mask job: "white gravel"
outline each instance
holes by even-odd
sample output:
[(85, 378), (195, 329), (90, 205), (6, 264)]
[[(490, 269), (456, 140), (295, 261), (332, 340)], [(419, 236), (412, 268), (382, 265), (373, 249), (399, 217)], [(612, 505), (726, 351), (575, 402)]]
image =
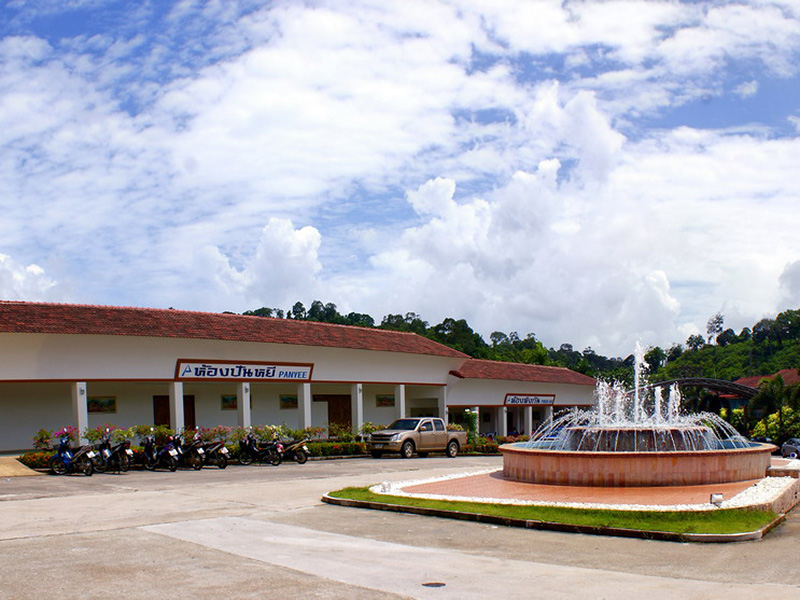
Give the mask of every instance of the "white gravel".
[(623, 510), (678, 511), (701, 511), (743, 507), (771, 502), (777, 498), (797, 480), (791, 477), (766, 477), (730, 499), (725, 499), (718, 505), (709, 503), (695, 504), (661, 505), (625, 504), (559, 502), (531, 501), (500, 498), (452, 496), (433, 494), (409, 493), (404, 491), (405, 488), (423, 484), (497, 472), (498, 468), (454, 474), (440, 477), (400, 482), (385, 482), (371, 487), (370, 491), (378, 494), (440, 500), (517, 505), (550, 506)]

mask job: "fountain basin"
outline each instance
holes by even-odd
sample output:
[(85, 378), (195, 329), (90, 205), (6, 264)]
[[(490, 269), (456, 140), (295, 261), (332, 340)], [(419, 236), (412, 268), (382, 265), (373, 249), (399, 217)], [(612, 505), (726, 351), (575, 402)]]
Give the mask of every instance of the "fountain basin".
[(770, 463), (770, 457), (776, 446), (769, 444), (752, 443), (748, 448), (678, 451), (622, 452), (551, 450), (526, 447), (522, 444), (509, 444), (499, 447), (503, 457), (503, 477), (512, 480), (539, 484), (605, 487), (680, 486), (756, 480), (764, 478)]

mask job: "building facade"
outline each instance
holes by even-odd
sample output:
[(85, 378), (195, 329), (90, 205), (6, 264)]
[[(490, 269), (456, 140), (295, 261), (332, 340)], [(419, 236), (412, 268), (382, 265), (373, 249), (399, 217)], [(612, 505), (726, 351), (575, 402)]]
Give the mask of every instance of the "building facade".
[(82, 430), (108, 423), (123, 427), (139, 424), (167, 424), (174, 428), (226, 425), (284, 424), (295, 429), (336, 424), (358, 431), (365, 422), (385, 424), (400, 416), (456, 416), (465, 407), (478, 407), (482, 431), (501, 434), (513, 430), (528, 433), (535, 423), (550, 416), (555, 407), (591, 404), (594, 380), (565, 369), (476, 361), (459, 352), (415, 334), (302, 321), (184, 311), (0, 301), (0, 451), (31, 448), (33, 435), (41, 428), (54, 429), (70, 425)]

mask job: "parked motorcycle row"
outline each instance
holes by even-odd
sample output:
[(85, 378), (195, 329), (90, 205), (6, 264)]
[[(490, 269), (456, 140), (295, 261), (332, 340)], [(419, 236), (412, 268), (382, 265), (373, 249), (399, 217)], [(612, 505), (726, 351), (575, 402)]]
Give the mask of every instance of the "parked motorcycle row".
[[(199, 470), (208, 465), (225, 469), (229, 460), (229, 450), (222, 441), (204, 442), (198, 432), (188, 444), (180, 434), (168, 436), (163, 444), (157, 445), (155, 434), (151, 429), (151, 433), (142, 438), (143, 451), (140, 456), (141, 465), (147, 470), (166, 469), (173, 472), (182, 467)], [(113, 444), (108, 430), (96, 445), (85, 445), (75, 449), (71, 448), (69, 437), (62, 437), (50, 465), (54, 474), (82, 473), (88, 477), (95, 472), (125, 472), (129, 470), (135, 456), (128, 440)], [(301, 465), (308, 461), (309, 453), (306, 439), (285, 444), (278, 442), (259, 443), (251, 431), (239, 443), (238, 463), (245, 465), (254, 463), (278, 465), (285, 460), (292, 460)]]

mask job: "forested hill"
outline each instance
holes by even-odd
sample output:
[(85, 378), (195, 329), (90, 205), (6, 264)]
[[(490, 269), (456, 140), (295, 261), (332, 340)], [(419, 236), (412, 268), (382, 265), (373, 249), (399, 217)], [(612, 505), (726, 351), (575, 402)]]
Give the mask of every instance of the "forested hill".
[[(530, 332), (522, 338), (517, 332), (493, 332), (488, 342), (463, 319), (446, 318), (439, 324), (431, 325), (415, 313), (385, 315), (378, 324), (369, 314), (352, 312), (345, 315), (339, 313), (335, 304), (315, 300), (308, 309), (299, 301), (288, 311), (266, 307), (244, 312), (245, 315), (305, 320), (413, 332), (454, 348), (475, 358), (566, 367), (591, 376), (632, 382), (633, 355), (623, 358), (610, 358), (597, 354), (590, 347), (579, 352), (566, 342), (557, 349), (547, 348)], [(771, 374), (783, 369), (800, 367), (800, 310), (787, 310), (772, 319), (764, 319), (738, 333), (724, 327), (724, 317), (718, 313), (708, 320), (707, 339), (699, 335), (690, 336), (684, 344), (676, 343), (667, 350), (657, 347), (649, 348), (645, 356), (650, 371), (657, 380), (685, 377), (709, 377), (731, 380), (746, 376)]]

